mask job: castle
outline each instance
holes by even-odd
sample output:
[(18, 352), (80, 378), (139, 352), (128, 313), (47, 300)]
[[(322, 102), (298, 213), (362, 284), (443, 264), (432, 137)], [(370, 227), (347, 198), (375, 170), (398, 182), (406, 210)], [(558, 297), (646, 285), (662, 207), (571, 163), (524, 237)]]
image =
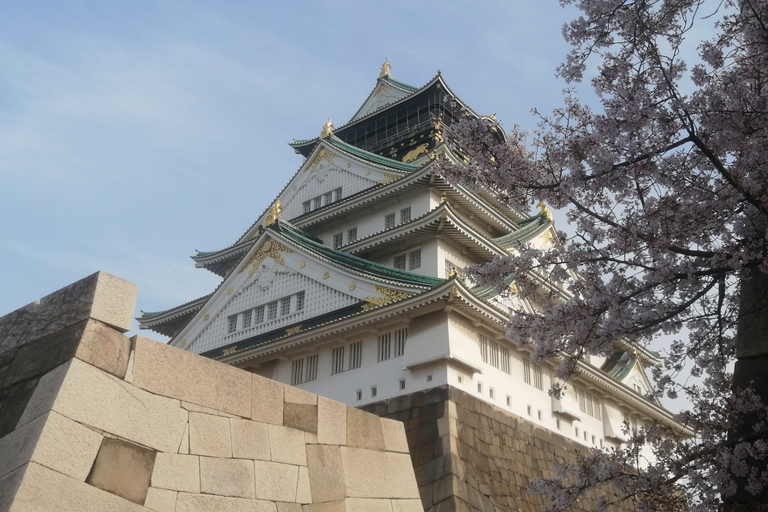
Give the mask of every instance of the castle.
[(553, 378), (552, 365), (532, 362), (527, 351), (505, 338), (505, 322), (511, 309), (539, 310), (568, 295), (565, 288), (539, 275), (543, 292), (538, 300), (517, 298), (513, 281), (504, 293), (492, 287), (476, 286), (463, 278), (462, 268), (508, 254), (519, 242), (547, 245), (554, 233), (553, 217), (544, 205), (537, 215), (501, 208), (490, 194), (445, 181), (436, 170), (436, 159), (464, 160), (461, 149), (451, 138), (451, 125), (462, 119), (486, 118), (494, 122), (498, 137), (506, 137), (494, 117), (477, 114), (449, 88), (440, 73), (420, 88), (393, 79), (386, 61), (371, 93), (347, 124), (335, 128), (329, 119), (318, 137), (290, 144), (304, 161), (269, 208), (228, 248), (193, 255), (195, 264), (222, 277), (222, 283), (210, 294), (167, 311), (142, 314), (139, 325), (171, 337), (171, 345), (358, 407), (443, 386), (454, 388), (587, 447), (616, 447), (626, 440), (624, 425), (635, 427), (652, 422), (675, 424), (671, 414), (647, 396), (651, 389), (643, 368), (660, 363), (659, 354), (618, 346), (610, 358), (591, 357), (560, 401), (547, 394)]

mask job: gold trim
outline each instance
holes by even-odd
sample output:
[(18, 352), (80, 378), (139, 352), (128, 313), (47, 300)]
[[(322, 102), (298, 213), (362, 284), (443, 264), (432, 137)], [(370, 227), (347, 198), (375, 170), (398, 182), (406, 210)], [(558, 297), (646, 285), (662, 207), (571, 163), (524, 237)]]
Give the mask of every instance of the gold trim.
[(356, 283), (354, 282), (350, 282), (348, 286), (349, 291), (352, 291), (356, 289)]
[(323, 125), (323, 127), (319, 137), (322, 139), (326, 138), (330, 135), (332, 134), (333, 126), (332, 122), (329, 118), (327, 123)]
[(286, 329), (286, 333), (289, 335), (293, 335), (298, 333), (301, 331), (302, 327), (302, 325), (297, 325), (299, 326), (296, 326)]
[(207, 315), (204, 315), (203, 320), (205, 321), (209, 320), (209, 314), (205, 314)]
[(233, 289), (234, 288), (231, 287), (227, 288), (226, 293), (227, 295), (231, 295), (233, 293)]
[(222, 349), (222, 355), (225, 356), (231, 355), (235, 353), (237, 350), (237, 345), (233, 346), (228, 348)]
[(183, 348), (183, 346), (184, 348), (187, 344), (186, 340), (181, 340), (179, 344), (179, 347)]
[(379, 76), (379, 78), (382, 78), (391, 76), (390, 72), (391, 66), (391, 64), (389, 63), (387, 58), (385, 58), (385, 62), (382, 64), (381, 69)]
[(384, 177), (382, 180), (377, 181), (377, 183), (384, 184), (388, 184), (393, 182), (401, 178), (400, 176), (391, 174), (389, 173), (383, 173)]
[(270, 206), (269, 211), (262, 225), (265, 227), (269, 226), (277, 222), (283, 209), (279, 198), (274, 204)]
[(325, 280), (329, 278), (330, 276), (328, 272), (325, 272), (322, 277), (323, 280)]
[(264, 260), (268, 257), (281, 264), (285, 264), (282, 254), (289, 254), (295, 252), (290, 248), (285, 246), (279, 242), (269, 239), (264, 242), (264, 243), (254, 254), (243, 269), (250, 267), (248, 277), (250, 278)]
[(415, 295), (415, 293), (392, 289), (377, 285), (374, 285), (374, 289), (381, 295), (378, 297), (369, 296), (362, 299), (367, 303), (362, 306), (363, 311), (368, 311), (395, 301), (401, 300)]
[(304, 268), (306, 265), (306, 261), (302, 260), (298, 263), (299, 268)]

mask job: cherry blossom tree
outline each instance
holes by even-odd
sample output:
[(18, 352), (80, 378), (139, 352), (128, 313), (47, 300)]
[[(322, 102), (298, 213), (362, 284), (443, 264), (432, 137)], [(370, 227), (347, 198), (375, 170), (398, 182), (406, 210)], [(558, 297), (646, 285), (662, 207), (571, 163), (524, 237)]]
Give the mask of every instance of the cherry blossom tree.
[[(567, 509), (584, 489), (610, 485), (642, 510), (763, 510), (768, 500), (768, 332), (768, 0), (561, 0), (561, 4), (575, 4), (584, 14), (564, 27), (564, 36), (574, 47), (557, 74), (571, 84), (589, 79), (596, 96), (588, 106), (573, 89), (566, 93), (564, 105), (549, 115), (539, 115), (540, 125), (531, 135), (514, 128), (503, 140), (493, 118), (454, 124), (451, 135), (469, 159), (464, 165), (442, 164), (442, 172), (451, 179), (494, 191), (502, 203), (530, 209), (539, 201), (566, 212), (574, 234), (561, 233), (553, 248), (543, 250), (521, 244), (514, 254), (468, 271), (474, 281), (504, 288), (513, 274), (521, 297), (535, 297), (541, 276), (566, 286), (571, 298), (535, 314), (515, 312), (508, 323), (509, 338), (532, 346), (534, 359), (554, 358), (560, 362), (555, 375), (565, 381), (578, 374), (578, 361), (589, 355), (608, 355), (618, 345), (645, 347), (663, 335), (672, 340), (665, 348), (665, 364), (653, 371), (658, 395), (685, 396), (691, 406), (677, 418), (695, 434), (684, 439), (675, 430), (655, 424), (633, 432), (625, 447), (610, 451), (593, 450), (577, 463), (562, 463), (557, 478), (537, 480), (529, 490), (552, 496), (550, 511)], [(651, 448), (656, 458), (641, 462), (643, 445)], [(694, 379), (679, 378), (687, 365)], [(604, 497), (599, 508), (609, 508), (609, 499)], [(695, 44), (696, 34), (709, 34)]]

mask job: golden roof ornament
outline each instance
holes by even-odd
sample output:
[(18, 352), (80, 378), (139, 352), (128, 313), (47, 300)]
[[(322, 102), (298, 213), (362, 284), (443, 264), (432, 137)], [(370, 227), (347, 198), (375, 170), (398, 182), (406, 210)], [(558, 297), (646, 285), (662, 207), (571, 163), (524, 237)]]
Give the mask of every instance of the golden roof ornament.
[(391, 66), (386, 57), (385, 61), (382, 65), (381, 70), (379, 76), (379, 78), (389, 77), (390, 76), (390, 72)]
[(279, 218), (282, 211), (282, 207), (279, 198), (269, 209), (269, 211), (263, 223), (263, 227), (266, 227), (276, 223)]
[(332, 134), (333, 126), (332, 122), (329, 118), (327, 123), (323, 125), (322, 131), (321, 131), (320, 135), (320, 139), (322, 139), (326, 138), (330, 135)]
[(541, 209), (540, 214), (544, 214), (549, 221), (553, 221), (553, 216), (551, 212), (547, 206), (542, 202), (540, 202), (535, 206)]

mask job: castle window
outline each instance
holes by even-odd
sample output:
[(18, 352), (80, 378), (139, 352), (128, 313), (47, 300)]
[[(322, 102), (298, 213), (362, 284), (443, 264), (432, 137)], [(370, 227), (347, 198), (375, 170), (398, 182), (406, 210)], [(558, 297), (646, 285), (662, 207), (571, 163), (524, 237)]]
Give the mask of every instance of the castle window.
[(310, 213), (312, 209), (312, 201), (310, 200), (306, 201), (305, 200), (302, 204), (303, 208), (303, 214)]
[(356, 401), (358, 401), (362, 400), (362, 390), (356, 390), (355, 393), (355, 397)]
[(300, 311), (304, 309), (305, 295), (305, 293), (306, 292), (302, 291), (296, 294), (296, 304), (295, 309), (296, 311)]
[(335, 249), (341, 247), (343, 244), (343, 233), (338, 233), (333, 235), (333, 246)]
[(322, 196), (318, 196), (314, 198), (313, 199), (313, 209), (319, 209), (322, 205)]
[(580, 387), (575, 387), (580, 410), (584, 413), (597, 419), (602, 419), (600, 398), (592, 393), (587, 391)]
[(399, 388), (400, 390), (404, 390), (406, 386), (406, 382), (405, 379), (400, 379), (399, 382)]
[(400, 222), (403, 223), (409, 222), (411, 219), (411, 209), (412, 208), (408, 207), (401, 210), (400, 211)]
[(255, 308), (255, 324), (260, 324), (264, 322), (265, 305), (262, 305)]
[(372, 397), (376, 397), (377, 395), (377, 388), (376, 386), (372, 386), (370, 389), (370, 396)]
[(343, 346), (332, 349), (332, 374), (335, 374), (352, 369), (359, 368), (361, 364), (362, 341), (358, 341), (347, 346)]
[(421, 251), (417, 250), (409, 253), (409, 266), (410, 270), (416, 269), (421, 267)]
[(495, 392), (494, 388), (489, 388), (489, 397), (492, 399), (496, 398), (495, 397)]
[(378, 340), (378, 362), (390, 359), (393, 357), (398, 357), (403, 355), (407, 336), (407, 329), (401, 329), (399, 330), (379, 335)]
[(351, 243), (357, 240), (357, 227), (353, 227), (355, 228), (351, 228), (347, 231), (347, 235), (348, 243)]
[(507, 373), (510, 373), (510, 356), (509, 349), (505, 347), (493, 340), (488, 339), (485, 335), (479, 334), (478, 339), (483, 362), (488, 364)]
[(385, 217), (385, 229), (390, 229), (394, 227), (395, 225), (395, 215), (396, 214), (392, 213), (391, 214), (387, 214)]
[(243, 313), (242, 325), (242, 328), (246, 328), (251, 326), (251, 325), (253, 310), (249, 310)]
[(464, 278), (464, 273), (463, 268), (459, 267), (456, 263), (452, 262), (451, 260), (445, 259), (445, 278), (449, 278), (454, 270), (459, 278)]
[(403, 255), (399, 255), (394, 257), (394, 265), (393, 263), (394, 268), (401, 270), (406, 270), (406, 256), (404, 253)]
[(477, 384), (477, 391), (478, 393), (482, 393), (482, 384), (483, 383), (479, 382)]
[(291, 385), (296, 385), (315, 380), (317, 376), (317, 367), (318, 355), (314, 354), (304, 358), (295, 360), (292, 363)]
[(344, 363), (345, 347), (341, 346), (333, 349), (332, 352), (332, 374), (340, 373), (344, 371)]
[(278, 305), (278, 301), (274, 301), (267, 304), (267, 312), (268, 320), (272, 320), (276, 318), (277, 317)]
[(233, 315), (228, 318), (228, 332), (230, 333), (234, 333), (237, 329), (237, 315)]
[(532, 363), (529, 359), (524, 359), (524, 379), (527, 384), (531, 385), (540, 390), (543, 390), (543, 380), (542, 369), (540, 365), (536, 363)]
[(327, 205), (328, 205), (333, 202), (333, 192), (329, 192), (325, 194), (324, 195), (324, 204)]
[(337, 188), (333, 191), (334, 197), (334, 201), (338, 201), (341, 200), (342, 196), (342, 188), (340, 187), (338, 188)]
[(511, 407), (511, 397), (512, 396), (508, 395), (506, 397), (506, 405), (509, 407)]
[(289, 296), (285, 297), (280, 300), (280, 315), (283, 316), (290, 314), (291, 297)]

